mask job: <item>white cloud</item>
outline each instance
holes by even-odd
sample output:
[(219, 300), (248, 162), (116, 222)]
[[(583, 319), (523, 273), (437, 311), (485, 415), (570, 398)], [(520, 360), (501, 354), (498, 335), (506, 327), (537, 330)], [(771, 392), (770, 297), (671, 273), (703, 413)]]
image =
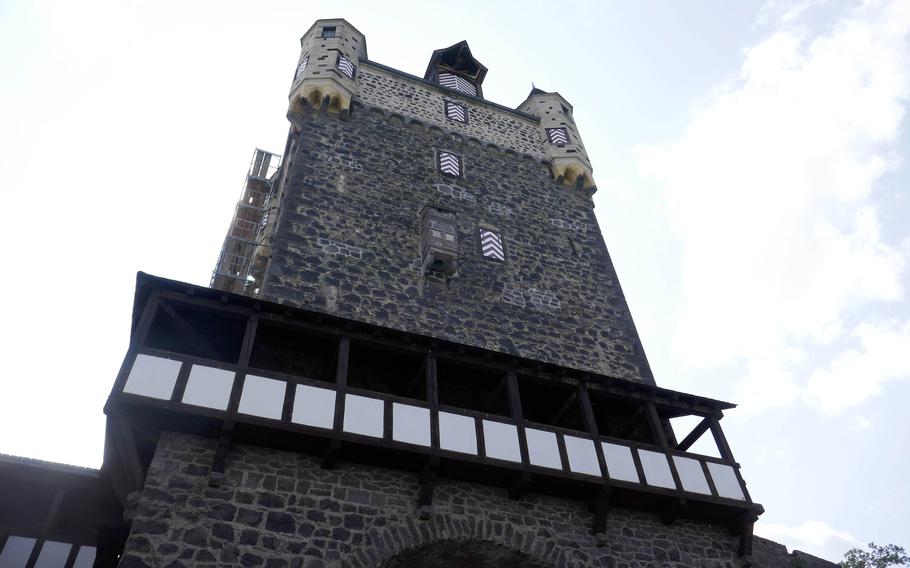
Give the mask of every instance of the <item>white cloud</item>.
[(787, 545), (790, 550), (800, 550), (824, 558), (832, 560), (840, 560), (845, 552), (859, 543), (855, 537), (848, 532), (837, 530), (820, 521), (808, 520), (797, 526), (792, 526), (758, 522), (755, 527), (755, 531), (758, 535)]
[(859, 326), (852, 336), (860, 343), (858, 347), (842, 351), (830, 364), (813, 372), (806, 387), (805, 396), (808, 402), (826, 414), (833, 415), (858, 404), (880, 392), (884, 384), (890, 381), (910, 379), (910, 323), (899, 325), (895, 323), (874, 325), (866, 323)]
[(865, 417), (860, 415), (856, 415), (851, 418), (848, 423), (847, 426), (848, 429), (854, 432), (863, 432), (867, 431), (871, 429), (872, 425), (871, 421)]
[[(672, 143), (638, 149), (642, 172), (662, 182), (669, 219), (681, 242), (683, 299), (677, 315), (674, 350), (678, 362), (692, 369), (744, 362), (747, 372), (737, 390), (756, 409), (788, 404), (800, 399), (801, 382), (795, 374), (808, 349), (833, 342), (843, 335), (844, 319), (874, 302), (902, 300), (907, 252), (883, 239), (880, 217), (871, 198), (876, 181), (899, 165), (896, 148), (910, 88), (910, 3), (897, 1), (889, 3), (870, 3), (854, 8), (819, 35), (785, 23), (765, 40), (746, 50), (739, 78), (714, 92), (693, 111), (684, 134)], [(799, 19), (793, 13), (780, 21)]]

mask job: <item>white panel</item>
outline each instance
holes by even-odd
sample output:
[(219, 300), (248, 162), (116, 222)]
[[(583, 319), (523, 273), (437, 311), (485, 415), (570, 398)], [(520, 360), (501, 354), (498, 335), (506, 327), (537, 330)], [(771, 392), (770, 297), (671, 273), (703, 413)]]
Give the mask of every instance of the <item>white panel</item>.
[(380, 438), (383, 436), (383, 401), (376, 399), (350, 394), (346, 394), (345, 399), (345, 405), (343, 425), (343, 430), (347, 432)]
[(719, 496), (740, 500), (746, 500), (735, 472), (731, 466), (716, 463), (708, 461), (707, 465), (711, 476), (713, 480)]
[(72, 546), (72, 544), (53, 541), (45, 541), (35, 564), (35, 568), (63, 568), (65, 564)]
[(597, 457), (595, 446), (592, 440), (585, 439), (572, 436), (564, 436), (568, 459), (571, 471), (578, 473), (601, 476), (602, 474)]
[(646, 483), (653, 486), (676, 489), (666, 454), (656, 452), (647, 450), (638, 450), (643, 469), (645, 476)]
[(559, 452), (557, 438), (555, 433), (538, 430), (531, 428), (526, 428), (525, 433), (528, 446), (529, 460), (531, 464), (539, 466), (558, 469), (563, 469)]
[(440, 444), (441, 449), (476, 455), (478, 453), (475, 423), (474, 418), (467, 416), (440, 411), (439, 416)]
[(430, 413), (429, 409), (397, 403), (393, 403), (393, 421), (392, 425), (393, 439), (397, 441), (430, 447), (431, 443), (430, 430)]
[(333, 428), (336, 392), (334, 390), (298, 384), (296, 388), (291, 421), (295, 423), (329, 429)]
[(637, 471), (635, 466), (631, 448), (626, 446), (603, 442), (602, 446), (610, 479), (640, 483)]
[(0, 567), (5, 568), (24, 568), (33, 549), (36, 539), (16, 536), (10, 536), (7, 540), (2, 552), (0, 552)]
[(710, 489), (699, 461), (690, 458), (679, 456), (673, 456), (674, 461), (683, 487), (686, 491), (710, 495), (711, 493)]
[(136, 358), (124, 387), (123, 392), (165, 400), (170, 400), (181, 365), (179, 361), (143, 354), (139, 354)]
[(193, 365), (190, 372), (182, 401), (183, 403), (221, 410), (227, 410), (229, 400), (236, 372), (199, 365)]
[(78, 551), (73, 568), (92, 568), (93, 566), (96, 554), (96, 548), (89, 546), (82, 546)]
[(517, 430), (515, 425), (485, 420), (483, 420), (484, 444), (487, 457), (517, 462), (521, 462), (521, 456)]
[(247, 375), (245, 379), (238, 410), (240, 413), (279, 420), (281, 419), (285, 394), (286, 382), (254, 375)]

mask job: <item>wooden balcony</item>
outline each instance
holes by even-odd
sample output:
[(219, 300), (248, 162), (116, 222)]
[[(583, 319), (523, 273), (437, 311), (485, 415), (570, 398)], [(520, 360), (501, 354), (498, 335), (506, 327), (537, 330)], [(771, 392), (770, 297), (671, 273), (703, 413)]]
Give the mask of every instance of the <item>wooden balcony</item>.
[[(220, 437), (223, 449), (233, 440), (321, 455), (326, 468), (339, 459), (421, 472), (425, 490), (417, 498), (429, 516), (434, 478), (444, 476), (507, 487), (513, 499), (530, 491), (586, 500), (595, 512), (593, 532), (602, 532), (610, 505), (658, 512), (667, 524), (680, 516), (725, 524), (743, 535), (740, 553), (748, 553), (752, 523), (763, 510), (751, 498), (718, 422), (728, 403), (541, 363), (229, 294), (139, 274), (131, 344), (105, 409), (122, 439), (119, 457), (109, 460), (125, 494), (142, 479), (149, 452), (129, 446), (130, 429), (175, 430)], [(701, 423), (683, 440), (677, 443), (667, 421), (680, 416), (701, 416)], [(698, 438), (710, 431), (722, 457), (714, 458), (687, 451)], [(212, 483), (217, 483), (224, 459), (222, 450), (213, 463)]]

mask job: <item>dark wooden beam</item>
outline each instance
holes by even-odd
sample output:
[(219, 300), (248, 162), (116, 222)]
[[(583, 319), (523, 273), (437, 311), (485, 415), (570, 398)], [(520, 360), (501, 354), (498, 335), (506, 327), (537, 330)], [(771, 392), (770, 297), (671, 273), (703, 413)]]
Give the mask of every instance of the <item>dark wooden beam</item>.
[(605, 536), (607, 520), (610, 508), (610, 488), (605, 486), (598, 492), (593, 501), (591, 506), (594, 517), (592, 529), (592, 533), (599, 542)]
[(558, 425), (558, 423), (575, 402), (577, 397), (577, 390), (570, 393), (567, 399), (564, 403), (557, 411), (552, 417), (549, 421), (549, 424), (554, 425)]
[[(510, 370), (506, 372), (505, 380), (510, 417), (515, 421), (518, 437), (520, 453), (522, 463), (526, 468), (530, 464), (523, 414), (518, 383), (516, 374), (514, 370)], [(522, 491), (515, 491), (514, 494), (519, 495)]]
[(738, 548), (737, 553), (740, 558), (751, 556), (752, 552), (753, 539), (754, 521), (747, 523), (743, 528), (743, 529), (739, 536)]
[(108, 438), (113, 444), (113, 451), (125, 479), (127, 493), (141, 490), (144, 484), (144, 472), (131, 426), (129, 422), (117, 414), (108, 416), (107, 423)]
[(705, 418), (699, 422), (687, 436), (681, 442), (676, 445), (676, 449), (682, 451), (687, 451), (710, 427), (710, 418)]
[(187, 321), (176, 312), (173, 307), (166, 302), (161, 302), (159, 305), (161, 311), (170, 317), (173, 323), (177, 326), (179, 330), (186, 334), (187, 339), (198, 346), (211, 353), (217, 353), (218, 351), (208, 340), (204, 335), (200, 333)]
[(337, 439), (329, 439), (322, 456), (320, 467), (323, 469), (332, 469), (336, 463), (340, 453), (341, 447), (341, 441)]
[(673, 498), (662, 511), (660, 515), (661, 521), (664, 525), (672, 525), (682, 512), (686, 504), (685, 498)]
[(727, 461), (731, 462), (735, 462), (735, 459), (728, 443), (721, 427), (718, 419), (714, 417), (709, 417), (708, 419), (710, 429), (722, 458)]
[(223, 481), (224, 477), (226, 458), (231, 444), (234, 427), (234, 423), (230, 421), (225, 421), (222, 426), (222, 431), (216, 446), (212, 464), (208, 478), (208, 485), (211, 487), (220, 487)]
[(339, 339), (335, 383), (336, 392), (333, 428), (334, 432), (341, 432), (343, 429), (343, 424), (345, 404), (345, 397), (347, 386), (350, 351), (350, 337), (344, 336)]
[(437, 451), (439, 448), (439, 415), (438, 384), (437, 363), (435, 354), (431, 351), (426, 355), (424, 367), (425, 373), (426, 393), (426, 397), (430, 412), (430, 419), (431, 447)]
[(421, 486), (418, 497), (418, 515), (420, 520), (429, 520), (432, 513), (432, 504), (438, 477), (439, 459), (436, 457), (429, 457), (421, 469), (420, 476)]
[(508, 491), (508, 496), (510, 500), (516, 500), (520, 499), (529, 492), (532, 485), (532, 476), (527, 472), (521, 472), (516, 476), (514, 480), (510, 485)]
[(502, 378), (482, 406), (482, 412), (489, 412), (495, 401), (501, 395), (503, 390), (506, 386), (507, 380), (507, 374), (504, 374)]

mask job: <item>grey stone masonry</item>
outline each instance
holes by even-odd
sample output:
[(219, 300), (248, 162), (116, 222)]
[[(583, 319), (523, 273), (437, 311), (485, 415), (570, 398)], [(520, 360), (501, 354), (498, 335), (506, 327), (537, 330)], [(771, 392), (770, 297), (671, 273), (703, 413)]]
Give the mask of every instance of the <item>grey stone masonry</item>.
[[(653, 378), (590, 202), (578, 198), (552, 178), (546, 163), (356, 103), (345, 121), (335, 114), (310, 110), (299, 117), (299, 132), (293, 135), (278, 220), (260, 297), (369, 323), (634, 381), (653, 383)], [(414, 268), (420, 265), (420, 210), (427, 205), (452, 211), (456, 218), (459, 247), (456, 272), (439, 285)], [(456, 183), (436, 170), (434, 148), (444, 148), (463, 157), (466, 171)], [(502, 238), (505, 262), (493, 262), (482, 256), (478, 227), (493, 227)], [(362, 248), (361, 254), (342, 248), (342, 243)], [(485, 119), (478, 114), (470, 122), (479, 128)], [(554, 218), (566, 221), (557, 228), (552, 222)], [(490, 122), (488, 128), (504, 128), (497, 122)], [(348, 254), (326, 254), (338, 248)]]
[[(214, 454), (215, 440), (163, 431), (132, 515), (132, 529), (120, 564), (122, 568), (170, 566), (234, 566), (280, 568), (380, 568), (399, 565), (392, 559), (406, 551), (437, 542), (490, 543), (516, 552), (540, 565), (558, 568), (582, 567), (637, 568), (731, 568), (748, 566), (748, 560), (736, 557), (737, 539), (723, 526), (680, 520), (666, 526), (654, 515), (614, 508), (610, 510), (605, 536), (595, 539), (590, 532), (592, 516), (584, 502), (533, 494), (511, 501), (505, 489), (441, 479), (436, 489), (430, 520), (419, 520), (417, 501), (420, 485), (416, 474), (343, 463), (331, 470), (321, 469), (318, 459), (306, 455), (236, 444), (228, 452), (222, 486), (209, 488), (207, 475)], [(761, 555), (752, 565), (758, 568), (795, 566), (783, 547), (759, 544)]]
[[(367, 64), (362, 66), (358, 81), (358, 99), (365, 104), (409, 117), (418, 119), (425, 123), (449, 129), (467, 137), (472, 137), (539, 158), (545, 158), (539, 132), (539, 126), (536, 120), (505, 111), (450, 90), (429, 85), (420, 79), (410, 79)], [(457, 102), (466, 107), (469, 118), (466, 124), (446, 118), (444, 104), (445, 100)]]

